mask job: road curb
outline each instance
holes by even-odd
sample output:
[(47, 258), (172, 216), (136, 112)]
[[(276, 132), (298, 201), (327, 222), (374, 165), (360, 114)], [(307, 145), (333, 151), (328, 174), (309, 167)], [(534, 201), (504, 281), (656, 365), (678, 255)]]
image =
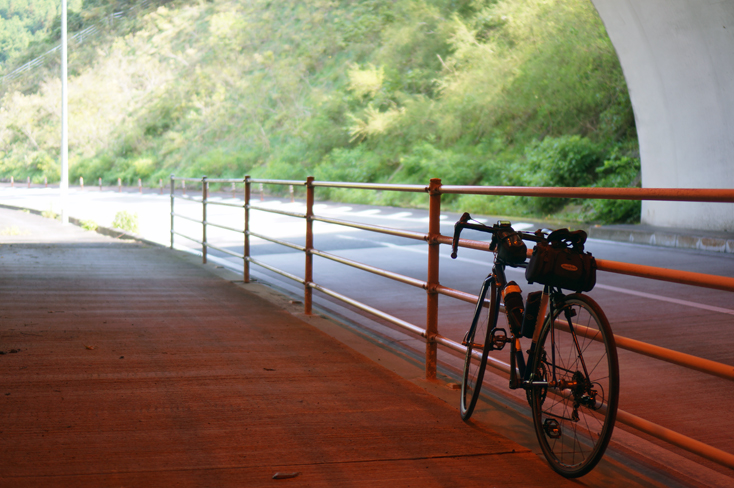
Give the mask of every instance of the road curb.
[(734, 253), (734, 235), (715, 235), (703, 232), (689, 231), (685, 234), (675, 229), (667, 230), (658, 228), (644, 229), (636, 229), (625, 226), (601, 226), (590, 228), (589, 237), (596, 239), (641, 244), (662, 247), (693, 249), (711, 252)]

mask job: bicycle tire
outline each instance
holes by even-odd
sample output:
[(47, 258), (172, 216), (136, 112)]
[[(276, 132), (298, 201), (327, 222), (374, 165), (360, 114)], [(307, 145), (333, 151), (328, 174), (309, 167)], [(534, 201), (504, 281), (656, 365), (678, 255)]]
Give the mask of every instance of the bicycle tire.
[[(492, 282), (491, 286), (484, 285), (479, 296), (471, 326), (466, 338), (466, 345), (467, 349), (462, 377), (460, 409), (461, 418), (466, 421), (471, 417), (479, 396), (486, 367), (489, 350), (488, 344), (491, 331), (496, 324), (498, 315), (498, 298), (495, 294), (496, 288)], [(491, 298), (489, 307), (482, 306), (488, 290)], [(482, 350), (478, 360), (473, 352), (479, 349), (480, 346)], [(483, 339), (482, 343), (475, 342), (477, 338)]]
[[(537, 437), (544, 455), (554, 470), (567, 478), (576, 478), (584, 475), (594, 468), (603, 455), (610, 440), (616, 419), (619, 391), (619, 373), (616, 347), (610, 325), (603, 311), (594, 300), (585, 295), (574, 294), (566, 296), (561, 307), (553, 311), (553, 320), (547, 317), (540, 334), (533, 361), (533, 372), (547, 380), (564, 380), (572, 382), (571, 386), (563, 389), (535, 387), (531, 392), (533, 420)], [(581, 354), (577, 355), (577, 349), (570, 333), (565, 311), (575, 312), (572, 319)], [(583, 372), (588, 370), (588, 379)]]

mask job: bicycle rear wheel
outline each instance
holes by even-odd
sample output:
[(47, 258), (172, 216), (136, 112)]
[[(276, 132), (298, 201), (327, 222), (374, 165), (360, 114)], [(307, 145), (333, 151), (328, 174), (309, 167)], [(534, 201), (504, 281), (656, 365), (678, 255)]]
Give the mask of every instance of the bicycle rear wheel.
[[(561, 307), (553, 310), (553, 320), (546, 319), (540, 334), (532, 369), (537, 377), (549, 381), (549, 388), (534, 388), (531, 395), (534, 426), (542, 451), (555, 471), (566, 477), (573, 478), (582, 476), (594, 468), (603, 455), (611, 437), (616, 417), (619, 387), (618, 361), (615, 343), (609, 323), (600, 307), (589, 296), (574, 294), (566, 297)], [(574, 330), (576, 342), (570, 331), (572, 326)]]
[(494, 297), (488, 307), (484, 305), (488, 289), (490, 298), (496, 294), (496, 287), (492, 277), (491, 287), (487, 280), (481, 290), (471, 326), (465, 339), (467, 349), (462, 377), (460, 411), (462, 420), (468, 420), (472, 414), (479, 396), (486, 367), (489, 348), (489, 334), (496, 324), (498, 315), (498, 297)]

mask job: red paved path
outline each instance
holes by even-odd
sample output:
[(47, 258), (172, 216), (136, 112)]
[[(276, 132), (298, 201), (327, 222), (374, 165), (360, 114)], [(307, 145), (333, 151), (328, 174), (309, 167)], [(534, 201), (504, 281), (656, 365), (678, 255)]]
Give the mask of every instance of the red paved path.
[[(422, 388), (358, 353), (284, 309), (262, 298), (268, 294), (260, 285), (238, 285), (226, 279), (228, 273), (194, 264), (194, 259), (169, 250), (102, 237), (32, 215), (0, 210), (0, 228), (19, 222), (19, 235), (0, 236), (0, 327), (0, 401), (0, 486), (501, 486), (571, 486), (575, 484), (559, 477), (536, 454), (483, 426), (481, 422), (463, 424), (455, 407), (426, 392), (437, 385)], [(633, 483), (635, 474), (600, 473), (583, 478), (582, 485), (601, 486)], [(272, 480), (276, 472), (301, 473), (290, 480)], [(402, 360), (382, 350), (383, 364)]]

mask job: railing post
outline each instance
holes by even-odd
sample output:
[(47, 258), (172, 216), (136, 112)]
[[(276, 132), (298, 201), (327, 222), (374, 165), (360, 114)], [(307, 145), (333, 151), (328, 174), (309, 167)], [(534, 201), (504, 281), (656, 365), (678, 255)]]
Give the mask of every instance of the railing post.
[(172, 173), (170, 176), (170, 248), (173, 249), (174, 245), (174, 197), (175, 183), (174, 176)]
[(437, 345), (434, 339), (438, 332), (438, 296), (437, 287), (439, 283), (439, 244), (437, 239), (440, 234), (441, 179), (435, 178), (430, 180), (430, 184), (428, 189), (430, 197), (429, 206), (428, 255), (427, 288), (426, 335), (426, 379), (436, 380), (437, 356)]
[(203, 175), (202, 180), (202, 260), (203, 264), (207, 264), (207, 231), (206, 227), (207, 215), (207, 208), (208, 186), (207, 177)]
[(314, 188), (312, 184), (314, 180), (314, 176), (308, 176), (306, 183), (307, 196), (306, 201), (306, 240), (305, 244), (306, 250), (305, 273), (304, 306), (304, 312), (309, 316), (312, 312), (312, 289), (310, 286), (313, 280), (313, 257), (312, 253), (313, 247), (313, 216), (314, 194)]
[(251, 184), (249, 175), (247, 175), (244, 180), (245, 184), (244, 197), (244, 267), (244, 276), (243, 280), (245, 284), (250, 282), (249, 265), (250, 252), (249, 231), (249, 207)]

